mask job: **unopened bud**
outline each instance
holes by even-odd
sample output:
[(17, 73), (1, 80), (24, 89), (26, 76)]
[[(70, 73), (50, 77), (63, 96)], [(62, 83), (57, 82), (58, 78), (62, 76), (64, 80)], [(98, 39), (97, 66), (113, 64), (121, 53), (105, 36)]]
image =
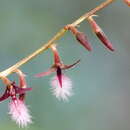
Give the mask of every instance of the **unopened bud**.
[(92, 49), (90, 43), (89, 43), (86, 35), (82, 32), (78, 31), (75, 27), (71, 26), (68, 28), (75, 36), (77, 41), (84, 47), (86, 48), (84, 49), (88, 49), (86, 50), (91, 51)]
[(78, 32), (76, 35), (76, 37), (77, 41), (89, 51), (93, 50), (92, 49), (90, 43), (89, 43), (86, 35), (82, 32)]
[(129, 6), (130, 6), (130, 0), (124, 0), (125, 3)]
[(88, 19), (89, 22), (92, 28), (92, 29), (99, 39), (109, 50), (114, 51), (114, 49), (111, 42), (110, 42), (105, 34), (96, 22), (92, 17), (94, 16), (90, 16)]

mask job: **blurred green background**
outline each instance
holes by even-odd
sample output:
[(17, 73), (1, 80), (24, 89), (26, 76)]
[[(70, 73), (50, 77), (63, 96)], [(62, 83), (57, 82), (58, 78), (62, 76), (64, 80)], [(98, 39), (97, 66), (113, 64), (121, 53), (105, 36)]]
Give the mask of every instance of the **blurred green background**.
[[(59, 45), (58, 48), (64, 63), (69, 64), (78, 59), (81, 59), (81, 63), (73, 69), (66, 71), (65, 74), (72, 78), (75, 96), (71, 97), (68, 103), (57, 100), (50, 91), (50, 79), (53, 75), (43, 78), (35, 78), (34, 75), (39, 72), (46, 71), (51, 65), (53, 61), (52, 56), (49, 50), (21, 67), (22, 71), (26, 73), (29, 86), (33, 87), (33, 91), (28, 93), (27, 99), (27, 103), (33, 117), (33, 124), (29, 126), (28, 130), (130, 130), (130, 8), (123, 3), (122, 0), (117, 0), (116, 2), (96, 14), (100, 15), (96, 20), (97, 22), (102, 28), (112, 42), (116, 52), (109, 52), (100, 42), (92, 32), (90, 27), (87, 22), (83, 22), (78, 30), (85, 32), (89, 38), (89, 40), (92, 44), (93, 48), (93, 52), (87, 52), (83, 47), (79, 46), (73, 36), (68, 32), (62, 39), (58, 41)], [(48, 41), (57, 31), (65, 25), (72, 22), (86, 12), (100, 4), (103, 0), (0, 0), (0, 58), (1, 62), (0, 67), (1, 71), (7, 68), (26, 56), (38, 48), (44, 43)], [(0, 130), (20, 130), (12, 120), (11, 122), (8, 112), (8, 101), (0, 103)], [(15, 74), (9, 76), (9, 78), (13, 80), (17, 79)], [(2, 87), (0, 89), (0, 95), (3, 91)], [(3, 86), (2, 81), (0, 85)]]

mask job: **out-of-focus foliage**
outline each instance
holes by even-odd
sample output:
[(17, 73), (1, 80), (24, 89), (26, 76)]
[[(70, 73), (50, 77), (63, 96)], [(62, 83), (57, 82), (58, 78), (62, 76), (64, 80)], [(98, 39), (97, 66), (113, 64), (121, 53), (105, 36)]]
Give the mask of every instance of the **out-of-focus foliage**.
[[(82, 23), (79, 29), (87, 34), (89, 39), (93, 47), (93, 52), (88, 52), (76, 43), (77, 42), (74, 38), (71, 33), (67, 33), (59, 42), (59, 51), (62, 58), (65, 63), (72, 63), (77, 59), (81, 58), (81, 63), (75, 68), (67, 71), (64, 73), (72, 79), (75, 94), (68, 103), (60, 102), (54, 97), (50, 91), (50, 79), (53, 75), (43, 78), (35, 78), (33, 75), (39, 72), (44, 71), (52, 64), (52, 54), (49, 50), (45, 53), (42, 54), (25, 65), (20, 68), (27, 74), (28, 85), (33, 87), (33, 91), (28, 93), (27, 98), (27, 104), (28, 104), (32, 114), (34, 123), (27, 130), (103, 130), (130, 130), (130, 101), (129, 103), (130, 95), (130, 8), (124, 4), (121, 0), (119, 0), (108, 7), (97, 13), (99, 16), (96, 20), (112, 42), (115, 48), (115, 52), (112, 53), (105, 49), (97, 38), (92, 32), (87, 22)], [(72, 22), (81, 15), (100, 4), (103, 0), (49, 0), (0, 0), (0, 58), (1, 62), (0, 67), (1, 71), (12, 65), (38, 48), (44, 43), (48, 41), (60, 28), (67, 24)], [(16, 130), (20, 129), (10, 119), (7, 112), (8, 110), (8, 101), (0, 103), (0, 130)], [(15, 75), (10, 75), (9, 78), (13, 80), (16, 79)], [(3, 87), (0, 88), (0, 93), (2, 93)], [(3, 86), (1, 82), (0, 86)]]

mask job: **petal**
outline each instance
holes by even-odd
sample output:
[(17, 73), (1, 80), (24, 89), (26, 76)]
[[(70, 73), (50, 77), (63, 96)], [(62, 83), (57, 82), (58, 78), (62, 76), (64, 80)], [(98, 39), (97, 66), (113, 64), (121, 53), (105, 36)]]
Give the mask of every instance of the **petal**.
[(100, 27), (93, 18), (93, 16), (90, 16), (88, 19), (89, 22), (92, 28), (92, 29), (101, 42), (106, 46), (109, 50), (114, 51), (114, 49), (111, 42), (110, 42), (105, 34)]
[(80, 62), (80, 59), (78, 60), (74, 63), (70, 65), (63, 65), (65, 66), (61, 69), (69, 69), (73, 67)]
[(16, 88), (16, 94), (23, 94), (27, 91), (31, 91), (33, 89), (31, 88)]
[(56, 71), (56, 68), (52, 67), (46, 72), (42, 72), (35, 75), (35, 77), (40, 77), (47, 76)]
[(62, 87), (62, 71), (60, 67), (57, 67), (57, 76), (61, 89)]

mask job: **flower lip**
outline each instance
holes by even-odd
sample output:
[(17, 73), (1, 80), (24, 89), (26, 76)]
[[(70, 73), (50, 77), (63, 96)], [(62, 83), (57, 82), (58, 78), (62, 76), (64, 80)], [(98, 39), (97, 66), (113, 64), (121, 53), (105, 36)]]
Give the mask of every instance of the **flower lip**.
[(23, 128), (29, 126), (27, 125), (32, 123), (32, 115), (31, 117), (30, 112), (28, 108), (25, 103), (21, 100), (19, 99), (15, 99), (17, 100), (12, 100), (9, 104), (9, 113), (11, 117), (12, 120), (16, 122), (16, 124)]
[(58, 77), (56, 76), (51, 79), (51, 84), (52, 88), (51, 89), (54, 96), (55, 94), (56, 98), (60, 99), (58, 100), (68, 101), (68, 98), (72, 96), (73, 94), (72, 86), (72, 82), (68, 77), (63, 74), (62, 77), (62, 89), (60, 86), (58, 79)]

